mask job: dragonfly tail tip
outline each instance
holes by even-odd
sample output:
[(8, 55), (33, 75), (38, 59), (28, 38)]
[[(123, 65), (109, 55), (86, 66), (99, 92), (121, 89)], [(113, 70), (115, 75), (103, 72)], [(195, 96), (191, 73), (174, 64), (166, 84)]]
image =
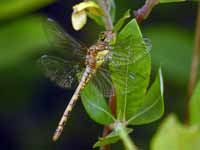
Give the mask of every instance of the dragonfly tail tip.
[(56, 134), (54, 134), (52, 138), (52, 139), (55, 143), (58, 139), (60, 137)]

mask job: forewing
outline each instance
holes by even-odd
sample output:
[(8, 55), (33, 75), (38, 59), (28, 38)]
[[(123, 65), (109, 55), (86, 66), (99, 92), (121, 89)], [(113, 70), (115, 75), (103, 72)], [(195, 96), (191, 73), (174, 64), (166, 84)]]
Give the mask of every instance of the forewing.
[(44, 73), (50, 80), (54, 82), (59, 86), (63, 88), (69, 88), (73, 85), (75, 80), (76, 80), (76, 73), (80, 71), (81, 71), (80, 65), (74, 62), (68, 61), (66, 61), (60, 58), (52, 56), (44, 55), (38, 60), (38, 62), (42, 69)]
[(87, 48), (83, 43), (79, 42), (72, 37), (67, 33), (53, 20), (49, 18), (48, 19), (44, 21), (44, 29), (48, 39), (51, 46), (52, 52), (57, 54), (58, 56), (63, 58), (66, 59), (72, 59), (72, 58), (76, 60), (79, 59), (83, 61), (84, 61), (86, 56)]
[(146, 55), (149, 54), (150, 51), (152, 46), (151, 43), (151, 42), (148, 38), (144, 38), (144, 39), (141, 43), (141, 39), (135, 39), (131, 37), (127, 37), (129, 38), (124, 39), (124, 41), (120, 41), (118, 42), (113, 46), (111, 46), (110, 59), (111, 65), (117, 65), (115, 66), (125, 65), (137, 62), (140, 59)]

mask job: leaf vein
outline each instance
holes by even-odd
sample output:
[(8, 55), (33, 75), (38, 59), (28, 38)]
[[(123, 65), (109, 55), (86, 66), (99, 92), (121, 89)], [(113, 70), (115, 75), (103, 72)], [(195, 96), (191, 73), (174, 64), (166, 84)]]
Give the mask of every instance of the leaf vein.
[(129, 125), (129, 122), (133, 121), (135, 119), (145, 113), (153, 107), (159, 102), (160, 96), (159, 99), (158, 97), (154, 103), (153, 103), (148, 107), (142, 111), (138, 113), (129, 119), (127, 122)]
[(106, 114), (114, 121), (116, 120), (109, 112), (95, 104), (87, 100), (88, 103), (94, 107), (98, 109)]

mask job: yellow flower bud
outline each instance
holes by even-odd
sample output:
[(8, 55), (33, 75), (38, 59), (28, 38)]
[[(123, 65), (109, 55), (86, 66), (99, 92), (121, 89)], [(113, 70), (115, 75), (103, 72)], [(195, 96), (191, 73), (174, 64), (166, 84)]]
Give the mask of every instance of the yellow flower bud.
[(97, 16), (103, 16), (104, 14), (103, 10), (101, 8), (97, 8), (92, 7), (88, 8), (87, 9), (88, 12)]
[(72, 19), (72, 23), (73, 27), (75, 30), (79, 30), (86, 24), (87, 20), (87, 13), (88, 13), (98, 16), (103, 16), (104, 14), (103, 10), (93, 1), (84, 1), (86, 2), (82, 2), (74, 6), (73, 7)]
[(77, 12), (73, 12), (72, 15), (71, 19), (72, 21), (72, 25), (75, 30), (79, 30), (86, 24), (87, 20), (87, 15), (85, 11), (86, 10), (84, 10)]
[(84, 1), (86, 2), (82, 2), (74, 6), (73, 5), (73, 9), (76, 13), (77, 12), (84, 10), (89, 11), (89, 12), (97, 15), (100, 16), (104, 14), (102, 9), (100, 8), (98, 4), (97, 4), (93, 1)]

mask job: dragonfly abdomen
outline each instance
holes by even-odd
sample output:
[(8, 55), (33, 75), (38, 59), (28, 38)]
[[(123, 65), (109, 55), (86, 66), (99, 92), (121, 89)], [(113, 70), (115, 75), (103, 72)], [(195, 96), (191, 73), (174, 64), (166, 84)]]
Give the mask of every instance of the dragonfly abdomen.
[(60, 136), (63, 130), (69, 116), (73, 108), (79, 97), (81, 90), (84, 89), (84, 88), (91, 78), (95, 72), (95, 70), (88, 66), (87, 65), (85, 72), (84, 72), (80, 82), (73, 95), (70, 101), (65, 110), (61, 119), (55, 132), (53, 136), (53, 141), (56, 141)]

